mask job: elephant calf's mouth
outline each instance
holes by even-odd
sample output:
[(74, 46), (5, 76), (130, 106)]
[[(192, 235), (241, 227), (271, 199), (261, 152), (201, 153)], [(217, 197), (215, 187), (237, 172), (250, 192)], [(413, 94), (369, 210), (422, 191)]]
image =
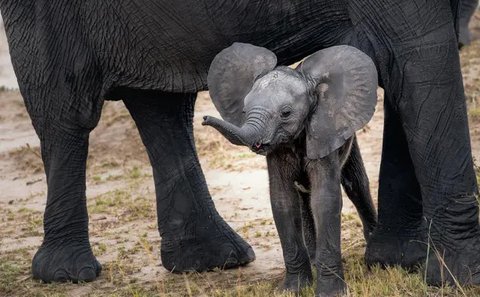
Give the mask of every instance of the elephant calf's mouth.
[(271, 146), (269, 143), (265, 143), (257, 142), (250, 147), (253, 152), (261, 155), (265, 155), (271, 150)]
[(271, 152), (281, 147), (289, 147), (293, 145), (294, 145), (294, 141), (290, 140), (286, 137), (281, 137), (276, 141), (272, 141), (264, 142), (258, 141), (251, 145), (250, 146), (251, 151), (257, 154), (262, 155), (266, 155)]

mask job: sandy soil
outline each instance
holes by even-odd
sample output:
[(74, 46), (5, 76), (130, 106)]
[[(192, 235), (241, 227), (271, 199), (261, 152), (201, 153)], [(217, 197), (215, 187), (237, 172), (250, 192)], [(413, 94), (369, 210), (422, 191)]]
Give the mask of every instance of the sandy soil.
[(0, 75), (0, 85), (9, 88), (18, 88), (18, 85), (8, 53), (8, 47), (6, 37), (4, 31), (3, 23), (0, 16)]
[[(184, 282), (181, 276), (171, 275), (161, 267), (158, 248), (160, 241), (156, 225), (153, 181), (148, 161), (134, 124), (122, 102), (106, 102), (100, 123), (91, 136), (87, 175), (87, 193), (90, 216), (91, 243), (100, 262), (104, 264), (104, 271), (98, 281), (88, 285), (79, 287), (72, 285), (66, 289), (66, 295), (77, 296), (88, 294), (100, 288), (112, 288), (120, 278), (128, 282), (165, 284), (172, 281)], [(217, 115), (207, 93), (201, 93), (198, 97), (196, 109), (195, 128), (198, 149), (208, 184), (218, 210), (222, 215), (254, 248), (258, 260), (242, 269), (201, 275), (209, 281), (234, 281), (252, 282), (256, 280), (278, 278), (283, 272), (283, 262), (279, 240), (273, 223), (268, 196), (268, 180), (264, 157), (253, 155), (248, 150), (232, 146), (211, 129), (200, 125), (202, 115)], [(28, 263), (42, 240), (42, 212), (45, 205), (46, 184), (39, 152), (39, 142), (28, 117), (19, 91), (0, 91), (0, 210), (0, 254), (9, 255), (14, 252), (23, 255), (21, 277), (17, 282), (29, 282)], [(380, 89), (376, 113), (366, 128), (358, 133), (359, 142), (371, 183), (372, 193), (376, 201), (383, 125), (383, 97)], [(476, 105), (479, 94), (478, 87), (479, 56), (474, 52), (467, 52), (465, 72), (470, 105)], [(360, 246), (364, 245), (358, 218), (351, 203), (344, 198), (344, 216), (352, 218), (357, 224), (345, 226), (342, 236), (345, 241)], [(4, 32), (0, 28), (0, 86), (16, 87), (15, 80), (8, 61)], [(473, 119), (471, 125), (474, 155), (478, 161), (480, 154), (480, 125)], [(353, 243), (351, 237), (360, 238)]]

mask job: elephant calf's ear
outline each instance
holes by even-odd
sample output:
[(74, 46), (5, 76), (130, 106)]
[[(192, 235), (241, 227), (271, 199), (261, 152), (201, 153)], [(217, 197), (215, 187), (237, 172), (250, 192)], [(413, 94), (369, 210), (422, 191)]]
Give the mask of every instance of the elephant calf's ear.
[(219, 112), (223, 119), (237, 126), (243, 125), (243, 115), (244, 99), (253, 86), (256, 78), (274, 69), (276, 65), (277, 61), (276, 55), (268, 49), (249, 44), (239, 43), (235, 43), (220, 52), (214, 59), (210, 67), (207, 80), (211, 98), (216, 108)]
[(313, 85), (316, 89), (317, 99), (316, 107), (307, 125), (307, 156), (311, 159), (323, 158), (339, 148), (360, 129), (364, 127), (374, 114), (377, 98), (376, 90), (378, 85), (376, 68), (372, 60), (365, 54), (356, 48), (348, 46), (336, 46), (316, 52), (296, 68), (314, 81)]

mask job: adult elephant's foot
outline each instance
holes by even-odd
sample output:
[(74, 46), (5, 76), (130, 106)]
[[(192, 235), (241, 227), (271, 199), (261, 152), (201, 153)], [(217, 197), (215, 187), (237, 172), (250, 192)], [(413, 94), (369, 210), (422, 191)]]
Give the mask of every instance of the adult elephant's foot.
[(43, 243), (35, 255), (32, 262), (32, 268), (33, 278), (41, 280), (45, 282), (65, 282), (70, 281), (75, 282), (89, 282), (95, 280), (100, 274), (102, 267), (93, 254), (89, 243), (79, 243), (72, 240), (70, 243), (68, 239), (59, 243)]
[(228, 226), (221, 231), (215, 226), (211, 226), (206, 228), (201, 228), (205, 231), (195, 237), (188, 238), (162, 237), (161, 252), (162, 264), (168, 270), (175, 273), (190, 272), (194, 271), (199, 272), (211, 270), (215, 268), (226, 269), (245, 265), (255, 260), (255, 254), (250, 245), (246, 242)]
[(462, 240), (461, 247), (451, 247), (439, 246), (434, 243), (431, 246), (426, 269), (426, 280), (429, 285), (434, 285), (439, 286), (444, 284), (457, 285), (480, 285), (480, 234), (475, 237), (467, 240)]
[(425, 263), (427, 252), (427, 246), (426, 233), (425, 229), (421, 228), (408, 232), (402, 232), (402, 234), (379, 228), (373, 232), (368, 242), (365, 255), (365, 259), (368, 266), (379, 265), (383, 267), (398, 265), (408, 270), (415, 270), (421, 265)]

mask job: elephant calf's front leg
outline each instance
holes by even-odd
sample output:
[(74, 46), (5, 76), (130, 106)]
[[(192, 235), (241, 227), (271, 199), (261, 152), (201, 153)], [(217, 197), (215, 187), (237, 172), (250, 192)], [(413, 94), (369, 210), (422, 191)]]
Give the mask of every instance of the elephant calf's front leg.
[(302, 223), (300, 205), (300, 199), (294, 185), (295, 175), (298, 175), (300, 168), (298, 160), (292, 151), (283, 151), (270, 153), (267, 158), (270, 182), (270, 191), (272, 210), (276, 226), (281, 242), (286, 269), (285, 279), (283, 285), (283, 289), (296, 292), (311, 284), (312, 278), (311, 266), (308, 253), (303, 240), (302, 233)]
[(316, 254), (315, 265), (317, 268), (317, 283), (316, 296), (334, 296), (342, 294), (345, 289), (345, 285), (341, 260), (340, 240), (341, 216), (342, 203), (340, 185), (340, 167), (338, 153), (334, 151), (331, 155), (319, 160), (312, 160), (308, 163), (307, 168), (311, 184), (311, 206), (315, 224), (316, 236)]

